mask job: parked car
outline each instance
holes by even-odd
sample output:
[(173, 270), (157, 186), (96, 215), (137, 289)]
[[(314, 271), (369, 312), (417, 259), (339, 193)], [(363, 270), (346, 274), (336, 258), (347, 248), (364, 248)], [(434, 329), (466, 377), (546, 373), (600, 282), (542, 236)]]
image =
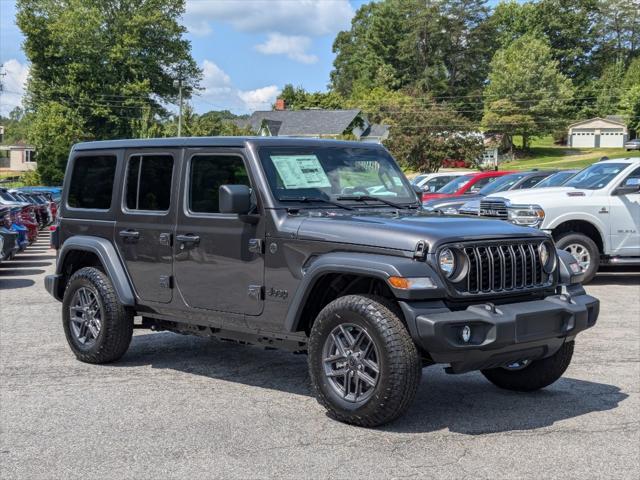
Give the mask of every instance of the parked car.
[(500, 177), (507, 174), (514, 173), (510, 171), (490, 171), (486, 172), (479, 172), (462, 175), (454, 179), (434, 193), (423, 193), (422, 198), (423, 202), (434, 199), (443, 198), (468, 194), (476, 194), (485, 186), (491, 183)]
[(549, 176), (554, 171), (529, 171), (527, 172), (518, 172), (505, 175), (486, 185), (475, 194), (443, 198), (431, 200), (423, 203), (423, 207), (430, 211), (440, 211), (445, 214), (467, 214), (469, 208), (479, 208), (479, 200), (492, 193), (513, 190), (532, 188), (542, 180)]
[(627, 151), (636, 150), (640, 150), (640, 138), (635, 138), (637, 139), (630, 140), (626, 142), (624, 146)]
[(581, 171), (561, 187), (515, 192), (506, 192), (490, 195), (481, 202), (480, 215), (508, 220), (516, 224), (532, 226), (547, 232), (553, 236), (557, 247), (571, 253), (585, 272), (585, 282), (593, 279), (601, 263), (640, 265), (640, 157), (600, 161)]
[(36, 214), (36, 207), (31, 203), (14, 195), (5, 189), (0, 188), (0, 205), (11, 207), (11, 214), (12, 222), (25, 231), (25, 236), (28, 243), (33, 243), (36, 239), (38, 235), (38, 224)]
[(418, 187), (424, 192), (435, 192), (454, 179), (464, 174), (463, 173), (453, 172), (439, 172), (435, 173), (422, 174), (415, 177), (411, 182)]
[[(311, 385), (317, 399), (335, 419), (365, 427), (392, 421), (407, 410), (417, 390), (423, 365), (446, 364), (450, 374), (478, 370), (492, 383), (509, 390), (538, 390), (558, 380), (570, 363), (576, 334), (595, 324), (600, 303), (582, 289), (580, 268), (572, 255), (555, 249), (548, 233), (502, 222), (427, 214), (420, 207), (419, 199), (393, 158), (381, 145), (305, 139), (221, 137), (110, 141), (79, 144), (72, 148), (66, 173), (60, 219), (53, 240), (58, 250), (56, 272), (45, 279), (46, 290), (62, 303), (63, 326), (69, 346), (79, 360), (98, 364), (116, 361), (128, 350), (136, 318), (136, 327), (195, 334), (308, 353)], [(506, 268), (499, 268), (494, 253), (513, 249), (524, 257), (509, 257)], [(368, 189), (382, 183), (395, 197), (370, 195)]]
[(10, 207), (0, 205), (0, 262), (3, 261), (12, 260), (18, 252), (20, 248), (18, 242), (18, 234), (11, 230)]
[(572, 178), (580, 170), (562, 170), (554, 173), (541, 181), (536, 185), (531, 188), (546, 188), (560, 186), (564, 184)]

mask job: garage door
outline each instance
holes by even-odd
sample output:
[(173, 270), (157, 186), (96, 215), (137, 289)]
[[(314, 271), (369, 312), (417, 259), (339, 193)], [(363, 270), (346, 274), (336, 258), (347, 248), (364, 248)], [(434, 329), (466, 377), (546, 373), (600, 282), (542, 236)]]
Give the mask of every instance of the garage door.
[(592, 132), (575, 132), (572, 134), (572, 138), (571, 145), (574, 147), (581, 147), (586, 148), (591, 147), (592, 149), (595, 145), (595, 134)]
[(624, 137), (623, 132), (609, 131), (602, 131), (601, 136), (601, 148), (622, 148), (624, 143)]

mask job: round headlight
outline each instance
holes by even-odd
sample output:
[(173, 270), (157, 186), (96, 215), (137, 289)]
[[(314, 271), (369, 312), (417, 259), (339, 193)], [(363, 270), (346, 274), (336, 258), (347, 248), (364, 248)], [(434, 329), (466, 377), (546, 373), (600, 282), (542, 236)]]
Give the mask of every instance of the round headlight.
[(443, 273), (448, 277), (454, 274), (455, 268), (455, 256), (451, 249), (445, 248), (440, 252), (439, 257), (439, 266)]
[(538, 247), (539, 257), (543, 268), (546, 273), (552, 272), (555, 266), (554, 263), (554, 259), (551, 252), (550, 247), (548, 243), (544, 242)]

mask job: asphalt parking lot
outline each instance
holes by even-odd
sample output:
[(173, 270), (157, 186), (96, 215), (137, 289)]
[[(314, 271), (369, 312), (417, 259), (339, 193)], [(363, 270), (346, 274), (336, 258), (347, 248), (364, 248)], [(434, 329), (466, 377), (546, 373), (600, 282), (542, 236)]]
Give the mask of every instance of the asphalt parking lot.
[(43, 290), (43, 276), (53, 270), (54, 255), (44, 238), (14, 261), (0, 264), (0, 479), (120, 478), (413, 478), (638, 478), (640, 463), (640, 273), (630, 270), (604, 272), (587, 289), (603, 301), (598, 325), (578, 337), (573, 363), (562, 380), (540, 393), (522, 394), (500, 391), (477, 373), (453, 376), (436, 367), (425, 369), (416, 401), (405, 417), (381, 429), (368, 430), (333, 422), (310, 395), (305, 356), (173, 334), (137, 331), (127, 355), (115, 365), (95, 366), (77, 362), (66, 345), (60, 319), (60, 305)]

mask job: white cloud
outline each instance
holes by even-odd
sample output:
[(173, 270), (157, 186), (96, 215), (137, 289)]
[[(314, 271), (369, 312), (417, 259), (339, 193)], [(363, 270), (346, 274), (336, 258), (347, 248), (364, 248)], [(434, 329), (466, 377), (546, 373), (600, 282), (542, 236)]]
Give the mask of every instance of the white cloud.
[(285, 55), (291, 59), (303, 63), (310, 64), (318, 62), (318, 57), (314, 55), (305, 53), (311, 43), (311, 38), (304, 36), (288, 36), (277, 33), (270, 33), (267, 40), (262, 44), (256, 45), (255, 49), (260, 52), (267, 55)]
[(203, 71), (202, 90), (194, 100), (196, 104), (200, 100), (206, 109), (213, 110), (229, 109), (237, 113), (248, 113), (256, 110), (269, 109), (276, 99), (281, 90), (274, 84), (252, 90), (241, 90), (234, 86), (230, 76), (223, 71), (220, 67), (210, 60), (204, 60), (202, 67)]
[(276, 99), (280, 92), (280, 89), (274, 85), (264, 87), (247, 91), (239, 91), (238, 95), (246, 105), (249, 111), (269, 109)]
[(257, 33), (278, 32), (286, 35), (299, 35), (312, 36), (333, 35), (339, 31), (349, 28), (354, 11), (348, 0), (336, 0), (330, 1), (310, 0), (187, 0), (185, 21), (189, 31), (196, 35), (205, 35), (211, 32), (209, 22), (228, 22), (238, 31)]
[(0, 94), (0, 114), (6, 115), (17, 106), (21, 105), (29, 73), (29, 65), (20, 63), (17, 59), (10, 59), (3, 64), (0, 70), (5, 74), (0, 80), (3, 86), (3, 90)]

